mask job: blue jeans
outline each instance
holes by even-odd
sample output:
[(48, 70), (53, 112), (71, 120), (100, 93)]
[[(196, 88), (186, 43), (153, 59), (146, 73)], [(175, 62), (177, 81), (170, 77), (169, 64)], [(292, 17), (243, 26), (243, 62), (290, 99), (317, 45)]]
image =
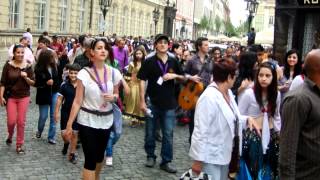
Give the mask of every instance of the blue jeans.
[(48, 135), (48, 140), (55, 140), (56, 129), (56, 125), (54, 119), (54, 112), (57, 98), (58, 94), (59, 93), (53, 93), (52, 96), (52, 101), (50, 105), (39, 105), (39, 112), (38, 129), (38, 133), (42, 134), (46, 121), (48, 117), (48, 112), (50, 107), (50, 123)]
[(112, 130), (110, 133), (110, 134), (107, 145), (106, 152), (106, 156), (108, 157), (112, 157), (113, 153), (113, 144), (114, 146), (119, 139), (121, 137), (118, 135)]
[(160, 124), (161, 131), (163, 135), (162, 141), (161, 154), (162, 159), (161, 164), (165, 164), (171, 162), (173, 158), (173, 131), (175, 124), (175, 109), (173, 109), (165, 110), (155, 106), (151, 105), (150, 108), (152, 112), (153, 118), (146, 118), (145, 133), (145, 143), (144, 147), (147, 154), (147, 158), (152, 158), (156, 159), (156, 155), (154, 153), (156, 145), (155, 138), (156, 128), (157, 124), (157, 120), (159, 120)]

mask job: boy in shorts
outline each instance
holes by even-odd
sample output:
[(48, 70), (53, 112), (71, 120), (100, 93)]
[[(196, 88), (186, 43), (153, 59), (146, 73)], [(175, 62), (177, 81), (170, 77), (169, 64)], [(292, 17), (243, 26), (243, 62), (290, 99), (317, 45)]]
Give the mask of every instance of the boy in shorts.
[[(77, 144), (78, 136), (78, 125), (75, 119), (74, 123), (73, 123), (72, 127), (74, 131), (73, 132), (72, 137), (70, 142), (65, 139), (63, 135), (64, 131), (66, 128), (73, 102), (76, 92), (77, 79), (77, 75), (81, 68), (80, 65), (76, 64), (69, 64), (65, 66), (68, 71), (68, 75), (66, 79), (62, 84), (59, 91), (58, 96), (58, 97), (55, 109), (54, 118), (56, 123), (61, 119), (60, 124), (61, 131), (61, 135), (63, 139), (64, 143), (63, 149), (62, 150), (62, 154), (65, 155), (67, 154), (69, 146), (70, 143), (71, 145), (69, 153), (69, 158), (68, 158), (71, 163), (76, 164), (77, 162), (76, 148)], [(60, 117), (59, 112), (61, 106), (61, 118)]]

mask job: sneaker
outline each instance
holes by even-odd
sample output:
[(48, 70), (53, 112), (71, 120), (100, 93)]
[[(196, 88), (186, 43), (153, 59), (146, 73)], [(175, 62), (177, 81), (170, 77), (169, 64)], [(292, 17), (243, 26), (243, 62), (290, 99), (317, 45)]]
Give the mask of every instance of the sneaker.
[(41, 133), (39, 132), (36, 133), (36, 138), (39, 139), (41, 138)]
[(106, 157), (106, 166), (112, 166), (113, 165), (113, 161), (112, 157)]
[(156, 133), (155, 139), (157, 140), (155, 141), (162, 142), (162, 138), (160, 134), (161, 133)]
[(54, 145), (56, 144), (56, 141), (51, 139), (49, 139), (48, 142), (49, 144)]
[(154, 166), (156, 162), (156, 160), (154, 158), (150, 157), (149, 158), (148, 157), (145, 165), (146, 167), (150, 167), (150, 168), (154, 167)]
[(62, 154), (65, 155), (66, 155), (68, 150), (69, 144), (70, 143), (65, 143), (62, 150)]
[(74, 164), (76, 164), (78, 160), (77, 157), (78, 156), (74, 153), (70, 153), (70, 157), (69, 161)]
[(7, 138), (6, 143), (6, 145), (10, 146), (12, 144), (12, 140), (9, 138)]
[(17, 154), (25, 154), (25, 152), (21, 145), (19, 146), (17, 146), (16, 150)]
[(177, 170), (173, 164), (171, 163), (168, 163), (160, 165), (160, 169), (165, 171), (169, 173), (176, 173), (177, 171)]

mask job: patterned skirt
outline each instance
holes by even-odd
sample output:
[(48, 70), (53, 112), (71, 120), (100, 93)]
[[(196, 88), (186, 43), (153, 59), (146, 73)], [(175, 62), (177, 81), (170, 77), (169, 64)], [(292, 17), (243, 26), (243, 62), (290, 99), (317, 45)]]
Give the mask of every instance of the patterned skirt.
[(270, 129), (270, 133), (271, 137), (266, 154), (263, 154), (262, 146), (261, 137), (259, 137), (255, 131), (251, 131), (248, 129), (243, 132), (242, 158), (249, 170), (251, 176), (253, 180), (260, 179), (271, 179), (273, 180), (278, 179), (279, 173), (278, 174), (279, 158), (279, 137), (278, 133), (273, 130), (275, 129)]

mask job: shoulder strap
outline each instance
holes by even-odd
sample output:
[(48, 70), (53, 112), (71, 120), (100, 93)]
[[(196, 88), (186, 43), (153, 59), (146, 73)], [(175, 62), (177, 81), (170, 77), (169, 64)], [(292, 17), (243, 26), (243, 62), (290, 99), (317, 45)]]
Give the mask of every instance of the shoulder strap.
[(87, 72), (90, 76), (90, 77), (94, 82), (98, 84), (97, 80), (95, 78), (87, 67), (82, 68), (87, 71)]

